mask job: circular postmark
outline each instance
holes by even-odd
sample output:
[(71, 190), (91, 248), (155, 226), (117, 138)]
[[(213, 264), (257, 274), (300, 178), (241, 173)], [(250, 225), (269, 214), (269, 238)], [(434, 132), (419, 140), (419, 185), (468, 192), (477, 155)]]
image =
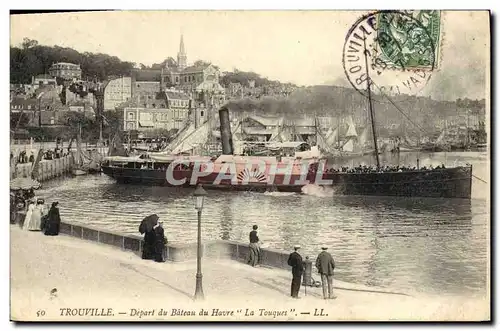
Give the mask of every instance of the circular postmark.
[(350, 29), (345, 39), (342, 62), (346, 76), (352, 86), (363, 95), (368, 96), (368, 88), (369, 86), (372, 98), (382, 102), (386, 95), (411, 94), (416, 94), (423, 89), (437, 68), (440, 40), (440, 12), (431, 10), (425, 11), (379, 11), (365, 15), (356, 21)]

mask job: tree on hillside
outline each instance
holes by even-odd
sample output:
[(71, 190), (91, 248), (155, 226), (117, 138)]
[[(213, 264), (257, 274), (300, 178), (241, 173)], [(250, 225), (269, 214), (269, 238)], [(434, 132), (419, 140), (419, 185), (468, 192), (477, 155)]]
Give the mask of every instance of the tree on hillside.
[(25, 38), (20, 47), (10, 47), (10, 77), (11, 83), (24, 84), (31, 82), (31, 77), (41, 74), (46, 74), (53, 63), (62, 62), (66, 62), (80, 64), (82, 71), (82, 78), (97, 79), (101, 81), (113, 75), (118, 76), (129, 75), (134, 63), (121, 61), (118, 57), (105, 54), (96, 54), (88, 52), (81, 53), (73, 49), (57, 46), (52, 47), (39, 45), (37, 41)]
[(99, 125), (95, 119), (95, 118), (90, 117), (88, 113), (78, 112), (64, 112), (61, 122), (66, 124), (67, 128), (63, 135), (65, 139), (69, 139), (74, 138), (78, 135), (79, 131), (79, 125), (81, 126), (82, 138), (84, 140), (94, 140), (98, 138), (99, 132)]
[(38, 45), (38, 41), (27, 38), (23, 38), (23, 43), (22, 41), (21, 46), (23, 49), (27, 49)]

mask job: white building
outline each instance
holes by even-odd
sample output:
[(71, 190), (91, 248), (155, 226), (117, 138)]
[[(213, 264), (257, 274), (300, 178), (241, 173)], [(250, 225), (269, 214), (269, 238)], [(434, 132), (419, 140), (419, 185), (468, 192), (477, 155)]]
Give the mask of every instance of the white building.
[(131, 99), (132, 91), (132, 82), (131, 77), (122, 77), (110, 81), (105, 89), (104, 96), (104, 110), (114, 110), (116, 106)]

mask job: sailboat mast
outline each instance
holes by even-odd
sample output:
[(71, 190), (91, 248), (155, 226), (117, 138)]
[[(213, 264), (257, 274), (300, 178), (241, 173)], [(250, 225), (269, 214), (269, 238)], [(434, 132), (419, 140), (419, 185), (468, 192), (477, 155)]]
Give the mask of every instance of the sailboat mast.
[(367, 83), (367, 89), (369, 105), (370, 114), (371, 120), (372, 132), (374, 144), (376, 160), (377, 164), (377, 168), (380, 168), (380, 164), (378, 148), (377, 141), (375, 126), (371, 95), (370, 78), (369, 74), (368, 59), (367, 54), (368, 52), (366, 48), (366, 36), (364, 36), (363, 40), (364, 44), (365, 62), (366, 67)]

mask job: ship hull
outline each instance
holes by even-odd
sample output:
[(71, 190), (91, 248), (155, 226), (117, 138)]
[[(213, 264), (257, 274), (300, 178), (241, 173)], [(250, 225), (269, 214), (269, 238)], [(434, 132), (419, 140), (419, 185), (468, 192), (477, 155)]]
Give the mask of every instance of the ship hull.
[[(329, 172), (325, 173), (321, 176), (310, 174), (304, 179), (312, 184), (332, 187), (336, 195), (398, 196), (403, 197), (465, 198), (471, 199), (472, 167), (457, 167), (424, 171), (353, 173)], [(255, 191), (261, 192), (271, 190), (285, 192), (301, 192), (302, 188), (306, 184), (300, 176), (296, 175), (287, 176), (283, 175), (276, 175), (272, 183), (266, 182), (251, 182), (245, 183), (237, 182), (227, 179), (216, 181), (218, 173), (212, 173), (192, 181), (191, 170), (174, 170), (172, 174), (176, 181), (185, 180), (182, 184), (177, 183), (173, 184), (167, 180), (167, 171), (163, 170), (122, 168), (110, 166), (102, 166), (103, 173), (113, 178), (119, 183), (128, 184), (136, 184), (160, 186), (195, 187), (198, 183), (209, 189)]]

